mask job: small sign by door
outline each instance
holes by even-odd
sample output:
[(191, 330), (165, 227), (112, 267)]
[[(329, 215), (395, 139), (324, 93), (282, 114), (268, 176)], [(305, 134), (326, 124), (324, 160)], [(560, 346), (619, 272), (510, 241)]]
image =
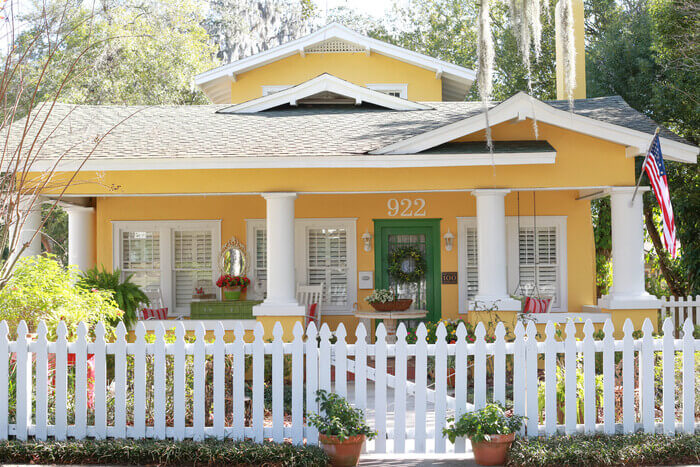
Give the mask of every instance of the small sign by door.
[(458, 284), (458, 273), (456, 272), (442, 272), (441, 275), (441, 279), (442, 284)]

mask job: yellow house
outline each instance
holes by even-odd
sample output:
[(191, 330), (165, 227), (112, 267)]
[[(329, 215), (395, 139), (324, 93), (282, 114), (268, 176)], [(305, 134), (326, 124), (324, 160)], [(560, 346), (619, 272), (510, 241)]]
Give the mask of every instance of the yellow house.
[[(413, 299), (412, 309), (426, 311), (426, 319), (476, 319), (479, 308), (496, 309), (503, 317), (521, 311), (521, 302), (511, 298), (515, 293), (552, 298), (550, 310), (533, 318), (563, 322), (571, 316), (601, 322), (612, 315), (621, 330), (621, 318), (631, 317), (638, 327), (642, 318), (655, 315), (659, 302), (644, 290), (643, 234), (641, 196), (630, 203), (635, 182), (634, 157), (645, 153), (657, 125), (616, 97), (586, 99), (583, 60), (579, 60), (579, 83), (572, 109), (566, 100), (543, 102), (522, 93), (489, 105), (488, 116), (493, 137), (493, 153), (485, 144), (485, 116), (481, 103), (464, 101), (476, 75), (473, 71), (367, 37), (333, 23), (305, 37), (199, 75), (195, 79), (213, 105), (139, 107), (58, 105), (50, 118), (64, 129), (51, 136), (39, 154), (47, 160), (67, 151), (61, 167), (68, 174), (94, 145), (95, 136), (104, 136), (63, 200), (69, 215), (69, 260), (83, 269), (98, 265), (121, 269), (161, 298), (169, 318), (183, 317), (189, 329), (199, 321), (190, 314), (204, 303), (192, 300), (196, 287), (218, 294), (219, 258), (227, 241), (243, 246), (250, 285), (244, 302), (223, 307), (227, 327), (241, 319), (248, 330), (258, 320), (285, 323), (285, 336), (291, 335), (291, 323), (304, 319), (307, 307), (297, 302), (297, 286), (323, 284), (322, 321), (334, 328), (342, 321), (351, 337), (359, 320), (353, 313), (371, 308), (363, 299), (374, 289), (394, 286), (387, 271), (391, 264), (412, 264), (396, 253), (420, 252), (413, 264), (424, 264), (423, 273), (398, 288), (402, 296)], [(596, 297), (594, 245), (590, 201), (603, 195), (612, 197), (613, 289), (609, 296)], [(696, 164), (698, 148), (661, 129), (661, 148), (666, 159)]]

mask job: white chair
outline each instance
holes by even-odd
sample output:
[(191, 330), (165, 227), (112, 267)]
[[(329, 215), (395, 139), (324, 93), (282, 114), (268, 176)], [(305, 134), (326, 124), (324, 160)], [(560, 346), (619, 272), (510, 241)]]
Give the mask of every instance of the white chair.
[(160, 286), (146, 286), (142, 288), (144, 294), (149, 298), (149, 304), (139, 304), (139, 310), (140, 314), (139, 318), (144, 320), (167, 319), (168, 311), (167, 307), (164, 306), (162, 292)]
[(305, 310), (306, 326), (313, 320), (317, 327), (321, 325), (321, 319), (323, 300), (324, 283), (317, 285), (297, 285), (296, 296), (298, 303), (305, 306)]

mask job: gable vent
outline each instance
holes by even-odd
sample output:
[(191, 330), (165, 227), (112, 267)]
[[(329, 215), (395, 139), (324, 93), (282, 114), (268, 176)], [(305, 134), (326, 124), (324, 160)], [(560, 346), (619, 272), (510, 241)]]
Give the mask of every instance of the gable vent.
[(359, 45), (337, 39), (329, 39), (304, 49), (306, 53), (356, 53), (365, 52), (365, 48)]

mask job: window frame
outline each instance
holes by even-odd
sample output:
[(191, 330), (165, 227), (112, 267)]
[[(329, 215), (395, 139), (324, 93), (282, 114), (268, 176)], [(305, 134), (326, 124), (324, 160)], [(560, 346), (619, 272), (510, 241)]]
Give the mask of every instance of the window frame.
[(175, 276), (173, 268), (174, 256), (173, 231), (203, 231), (208, 230), (212, 232), (212, 287), (215, 287), (215, 282), (218, 277), (218, 260), (221, 248), (221, 220), (181, 220), (173, 221), (169, 220), (157, 221), (145, 220), (147, 221), (112, 221), (113, 267), (121, 268), (122, 262), (121, 240), (123, 232), (158, 231), (160, 235), (160, 286), (164, 304), (169, 309), (169, 316), (189, 316), (189, 308), (175, 309)]
[[(552, 227), (556, 228), (557, 248), (557, 260), (560, 301), (557, 307), (552, 306), (551, 312), (568, 312), (568, 291), (567, 226), (567, 216), (541, 216), (537, 215), (537, 226), (547, 228)], [(468, 312), (467, 299), (467, 282), (466, 272), (467, 264), (465, 239), (467, 228), (476, 228), (477, 222), (475, 215), (470, 217), (458, 217), (458, 239), (457, 243), (458, 261), (459, 313), (464, 314)], [(506, 247), (507, 281), (508, 292), (511, 293), (518, 283), (519, 239), (517, 216), (506, 216)], [(534, 227), (533, 216), (520, 216), (520, 227)]]
[[(319, 228), (330, 229), (334, 228), (346, 230), (347, 246), (347, 272), (348, 280), (347, 284), (348, 294), (346, 305), (336, 305), (324, 304), (322, 310), (323, 315), (352, 315), (354, 305), (357, 301), (357, 241), (356, 228), (357, 218), (296, 218), (295, 223), (295, 273), (297, 284), (303, 284), (308, 283), (308, 273), (307, 269), (308, 255), (308, 244), (307, 229), (312, 228)], [(256, 229), (266, 229), (266, 219), (246, 219), (247, 229), (247, 235), (246, 239), (248, 254), (251, 261), (249, 271), (252, 284), (257, 276), (254, 259), (257, 255), (255, 237)], [(258, 298), (262, 298), (264, 291), (253, 289)]]
[(366, 87), (372, 90), (384, 93), (395, 91), (399, 91), (399, 97), (403, 99), (407, 99), (407, 93), (408, 83), (373, 83), (371, 84), (367, 84)]

